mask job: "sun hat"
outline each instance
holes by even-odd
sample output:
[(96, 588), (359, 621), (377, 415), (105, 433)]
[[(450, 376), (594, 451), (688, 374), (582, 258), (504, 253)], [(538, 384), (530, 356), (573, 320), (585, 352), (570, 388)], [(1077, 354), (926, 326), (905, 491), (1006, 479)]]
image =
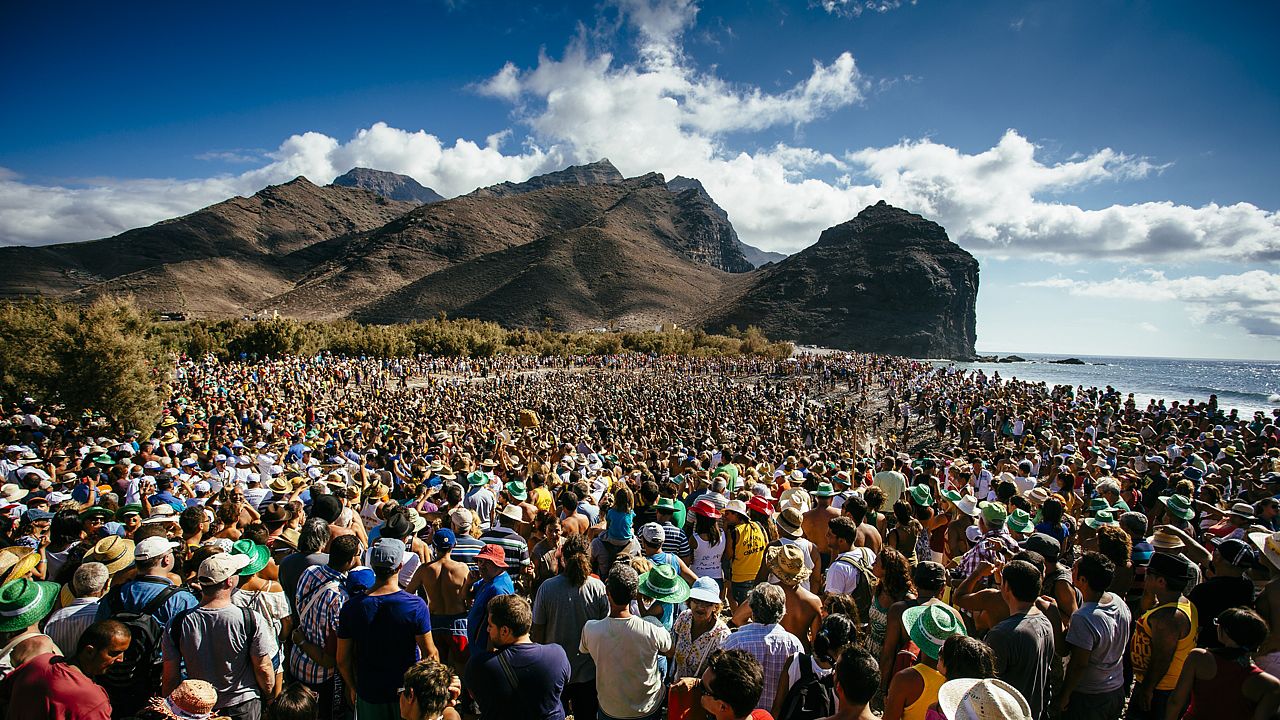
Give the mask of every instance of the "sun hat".
[(802, 488), (789, 488), (781, 493), (778, 500), (780, 508), (784, 508), (789, 506), (797, 508), (802, 514), (812, 507), (808, 491)]
[(1280, 531), (1271, 533), (1257, 532), (1249, 533), (1247, 537), (1258, 549), (1261, 554), (1275, 567), (1280, 569)]
[(24, 577), (38, 566), (42, 557), (31, 548), (23, 546), (11, 546), (0, 550), (0, 584)]
[(910, 490), (911, 498), (918, 504), (924, 506), (933, 506), (934, 500), (930, 487), (926, 485), (915, 485)]
[(832, 497), (835, 493), (832, 483), (823, 482), (819, 482), (816, 489), (811, 492), (812, 497)]
[(265, 546), (259, 545), (248, 539), (243, 539), (233, 542), (232, 555), (244, 555), (250, 557), (250, 563), (239, 571), (240, 576), (250, 576), (265, 568), (270, 559), (270, 551)]
[(459, 507), (450, 511), (449, 515), (450, 525), (456, 532), (467, 533), (470, 529), (474, 521), (473, 515), (472, 511), (467, 508)]
[(499, 516), (515, 522), (524, 522), (524, 514), (520, 506), (512, 503), (508, 503), (499, 512)]
[(128, 514), (135, 514), (141, 516), (143, 509), (142, 505), (137, 503), (131, 503), (121, 506), (116, 512), (116, 518), (119, 520), (123, 520)]
[(60, 587), (57, 583), (32, 580), (28, 578), (21, 578), (6, 583), (0, 587), (0, 632), (11, 632), (25, 629), (47, 616), (58, 598)]
[(983, 518), (990, 524), (1002, 525), (1007, 519), (1008, 514), (1006, 509), (1003, 504), (995, 502), (983, 501), (978, 506)]
[(1049, 497), (1049, 493), (1047, 489), (1042, 487), (1035, 487), (1026, 493), (1026, 498), (1034, 505), (1042, 505)]
[(749, 519), (749, 517), (746, 504), (739, 500), (734, 499), (728, 502), (725, 508), (725, 512), (733, 512)]
[(673, 512), (677, 510), (675, 503), (672, 499), (660, 497), (652, 506), (654, 510), (661, 510)]
[(501, 546), (491, 543), (485, 545), (483, 549), (474, 557), (477, 562), (482, 560), (490, 562), (500, 568), (508, 568), (505, 552)]
[(942, 492), (940, 496), (941, 498), (953, 503), (960, 501), (963, 497), (961, 493), (955, 490), (949, 489)]
[(170, 541), (163, 537), (153, 536), (147, 538), (136, 544), (133, 549), (134, 561), (144, 561), (157, 558), (180, 547), (180, 543)]
[(720, 519), (721, 513), (712, 501), (704, 499), (700, 499), (693, 503), (689, 510), (695, 514), (712, 519)]
[(689, 597), (691, 590), (688, 584), (670, 564), (662, 563), (655, 566), (649, 571), (640, 576), (637, 592), (660, 602), (673, 603), (682, 603)]
[(946, 605), (939, 603), (928, 603), (903, 610), (902, 619), (903, 625), (907, 627), (911, 639), (930, 659), (937, 659), (940, 648), (947, 638), (956, 635), (966, 635), (964, 625)]
[(722, 604), (719, 586), (712, 577), (699, 577), (690, 588), (688, 599), (693, 600), (716, 604)]
[(512, 498), (519, 501), (522, 501), (528, 498), (527, 490), (523, 482), (517, 481), (511, 481), (504, 485), (505, 492)]
[(1157, 529), (1149, 540), (1153, 547), (1158, 550), (1166, 550), (1179, 549), (1185, 547), (1184, 543), (1178, 535), (1162, 529)]
[(1170, 514), (1184, 520), (1189, 520), (1193, 518), (1195, 514), (1190, 498), (1180, 495), (1175, 494), (1170, 496), (1163, 496), (1157, 499), (1164, 504)]
[(469, 485), (473, 487), (487, 485), (489, 482), (489, 476), (483, 472), (473, 471), (466, 476)]
[(767, 499), (761, 496), (753, 495), (746, 504), (747, 509), (754, 511), (767, 516), (773, 513), (772, 503)]
[(1030, 705), (1018, 690), (1003, 680), (993, 678), (985, 679), (965, 678), (944, 682), (938, 690), (938, 705), (947, 720), (1032, 720)]
[(802, 525), (803, 517), (801, 512), (793, 506), (787, 506), (776, 518), (776, 526), (780, 534), (793, 538), (798, 538), (803, 534)]
[(411, 532), (415, 534), (421, 532), (426, 526), (428, 522), (426, 518), (415, 508), (409, 508), (407, 513), (412, 527)]
[(1029, 513), (1019, 508), (1009, 515), (1006, 520), (1006, 528), (1012, 531), (1025, 534), (1034, 528), (1034, 522)]
[(152, 699), (147, 709), (174, 720), (213, 720), (214, 713), (213, 709), (218, 700), (218, 695), (214, 686), (204, 680), (188, 679), (179, 684), (167, 697), (157, 697)]
[(110, 535), (98, 541), (84, 557), (84, 562), (98, 562), (106, 566), (109, 573), (114, 574), (123, 570), (134, 564), (136, 550), (134, 541), (114, 535)]
[(640, 529), (639, 534), (642, 541), (652, 545), (661, 546), (665, 540), (665, 531), (662, 525), (655, 522), (645, 523)]
[(1119, 523), (1114, 510), (1102, 510), (1095, 513), (1093, 517), (1084, 519), (1085, 524), (1089, 527), (1095, 529), (1105, 526), (1114, 525), (1118, 525)]
[(792, 585), (801, 583), (810, 576), (811, 571), (804, 563), (803, 551), (798, 545), (792, 543), (783, 545), (778, 545), (767, 548), (765, 556), (765, 561), (768, 568), (783, 584)]
[(1092, 514), (1099, 511), (1110, 510), (1112, 506), (1110, 504), (1105, 498), (1099, 497), (1093, 497), (1090, 501), (1086, 511)]
[(14, 503), (28, 495), (29, 491), (14, 483), (5, 483), (0, 489), (0, 499), (7, 503)]
[(1255, 520), (1254, 509), (1249, 503), (1237, 502), (1232, 505), (1230, 510), (1225, 514), (1235, 518), (1251, 521)]
[(955, 503), (958, 510), (962, 513), (972, 517), (978, 516), (981, 512), (977, 499), (971, 495), (965, 495)]

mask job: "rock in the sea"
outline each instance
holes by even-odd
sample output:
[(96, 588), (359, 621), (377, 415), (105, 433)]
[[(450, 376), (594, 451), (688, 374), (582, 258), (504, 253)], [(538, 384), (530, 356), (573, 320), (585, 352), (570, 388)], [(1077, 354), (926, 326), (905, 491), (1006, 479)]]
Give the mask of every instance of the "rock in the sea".
[(1027, 362), (1026, 359), (1016, 355), (1011, 355), (1003, 357), (997, 360), (997, 362), (1004, 363), (1010, 363)]
[(1068, 359), (1054, 360), (1050, 361), (1051, 364), (1078, 365), (1083, 365), (1088, 364), (1083, 361), (1076, 358), (1066, 358)]

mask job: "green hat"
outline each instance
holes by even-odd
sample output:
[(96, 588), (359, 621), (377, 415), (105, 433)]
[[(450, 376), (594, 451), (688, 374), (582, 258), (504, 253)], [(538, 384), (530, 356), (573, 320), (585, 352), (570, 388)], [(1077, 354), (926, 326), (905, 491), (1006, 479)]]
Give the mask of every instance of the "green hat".
[(1088, 512), (1093, 513), (1104, 510), (1110, 510), (1112, 505), (1104, 498), (1096, 497), (1091, 499), (1088, 508)]
[(1184, 496), (1176, 495), (1158, 498), (1165, 504), (1170, 514), (1175, 516), (1184, 520), (1189, 520), (1193, 518), (1195, 514), (1190, 499)]
[(655, 566), (648, 572), (639, 577), (638, 593), (662, 602), (673, 603), (683, 602), (689, 597), (690, 587), (671, 565), (663, 563)]
[(114, 466), (117, 462), (107, 454), (103, 453), (92, 458), (93, 463), (101, 465)]
[(963, 498), (962, 494), (954, 490), (947, 490), (941, 493), (941, 497), (951, 502), (958, 502)]
[(233, 543), (232, 555), (244, 555), (250, 557), (250, 563), (238, 572), (239, 576), (250, 576), (265, 568), (270, 559), (270, 551), (265, 546), (259, 545), (248, 539), (242, 539)]
[(940, 602), (914, 606), (902, 612), (902, 623), (909, 628), (910, 639), (931, 659), (937, 659), (941, 647), (946, 639), (954, 635), (966, 635), (963, 625), (953, 612)]
[(1009, 530), (1026, 534), (1034, 528), (1034, 523), (1029, 513), (1021, 509), (1016, 509), (1006, 520), (1006, 526)]
[(143, 511), (143, 506), (138, 503), (130, 503), (119, 508), (116, 512), (116, 518), (121, 521), (127, 515), (132, 513), (141, 516)]
[(910, 494), (913, 500), (918, 504), (922, 506), (932, 506), (934, 502), (931, 490), (928, 485), (915, 485), (910, 490)]
[(489, 484), (489, 476), (483, 472), (473, 471), (467, 475), (467, 481), (470, 486), (481, 486)]
[(59, 595), (60, 587), (57, 583), (38, 581), (27, 578), (23, 578), (6, 583), (0, 589), (0, 632), (12, 632), (25, 629), (49, 614)]
[(1089, 527), (1095, 529), (1099, 528), (1105, 525), (1118, 525), (1118, 521), (1115, 517), (1115, 513), (1111, 510), (1102, 510), (1095, 513), (1094, 517), (1085, 519), (1085, 524)]
[(654, 503), (653, 508), (656, 510), (667, 510), (675, 512), (677, 509), (673, 500), (669, 498), (663, 498), (661, 497)]
[(80, 514), (80, 521), (86, 521), (95, 518), (106, 520), (114, 518), (114, 513), (106, 508), (99, 506), (94, 506), (84, 510)]
[(1007, 519), (1008, 514), (1003, 504), (988, 501), (984, 501), (978, 504), (983, 517), (989, 524), (1003, 525)]
[(522, 501), (527, 498), (527, 491), (525, 486), (522, 482), (516, 481), (505, 483), (504, 489), (511, 498)]
[(811, 494), (816, 497), (831, 497), (835, 494), (834, 489), (832, 484), (827, 482), (821, 482)]

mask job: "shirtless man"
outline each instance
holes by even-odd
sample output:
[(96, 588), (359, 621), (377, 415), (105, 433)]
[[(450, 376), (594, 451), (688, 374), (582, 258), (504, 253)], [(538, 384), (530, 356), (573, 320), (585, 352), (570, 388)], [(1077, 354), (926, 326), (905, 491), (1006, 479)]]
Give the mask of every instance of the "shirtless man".
[(830, 553), (827, 542), (827, 530), (829, 521), (840, 515), (840, 511), (832, 506), (832, 498), (835, 493), (833, 487), (830, 483), (822, 482), (810, 495), (815, 499), (816, 507), (804, 513), (802, 520), (802, 528), (804, 537), (813, 543), (819, 554), (823, 571), (830, 565)]
[(581, 534), (585, 536), (590, 525), (589, 519), (577, 511), (578, 498), (573, 491), (564, 491), (559, 497), (558, 504), (564, 514), (561, 520), (561, 528), (565, 537)]
[[(806, 652), (810, 652), (812, 641), (820, 625), (822, 604), (820, 597), (805, 588), (811, 571), (804, 565), (803, 550), (794, 544), (775, 546), (768, 548), (765, 564), (769, 572), (778, 578), (778, 585), (783, 589), (786, 600), (785, 612), (778, 624), (801, 640)], [(753, 617), (749, 603), (741, 603), (734, 613), (733, 623), (738, 626), (746, 624)]]
[(424, 596), (430, 609), (433, 640), (440, 654), (440, 659), (461, 674), (467, 659), (467, 616), (466, 597), (469, 584), (469, 569), (466, 563), (452, 559), (451, 552), (456, 542), (456, 535), (450, 529), (440, 529), (433, 532), (432, 543), (436, 551), (435, 559), (423, 563), (416, 571), (406, 590)]
[(842, 509), (842, 514), (853, 520), (857, 525), (857, 535), (854, 543), (854, 547), (867, 547), (878, 555), (882, 546), (882, 538), (879, 531), (875, 526), (865, 522), (868, 509), (866, 502), (860, 495), (854, 495), (848, 499)]

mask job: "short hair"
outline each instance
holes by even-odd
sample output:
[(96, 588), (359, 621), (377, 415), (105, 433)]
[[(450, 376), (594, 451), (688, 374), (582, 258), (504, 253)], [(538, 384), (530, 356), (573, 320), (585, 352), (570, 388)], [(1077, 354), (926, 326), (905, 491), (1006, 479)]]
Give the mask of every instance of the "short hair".
[(76, 653), (82, 652), (89, 647), (100, 648), (108, 647), (113, 639), (122, 637), (128, 639), (132, 637), (130, 628), (121, 622), (108, 619), (95, 622), (83, 631), (76, 645)]
[(1121, 528), (1125, 530), (1135, 537), (1145, 537), (1147, 529), (1148, 523), (1146, 516), (1140, 512), (1131, 511), (1123, 513), (1120, 517), (1119, 521)]
[(994, 654), (990, 646), (978, 639), (964, 635), (952, 635), (946, 639), (939, 651), (939, 658), (946, 668), (946, 676), (948, 680), (971, 678), (976, 679), (990, 678), (995, 676), (995, 661)]
[(310, 720), (318, 715), (318, 697), (316, 693), (300, 682), (290, 682), (283, 687), (279, 695), (269, 703), (263, 716), (265, 720)]
[(1114, 579), (1115, 571), (1115, 564), (1105, 556), (1098, 552), (1089, 551), (1082, 554), (1076, 563), (1075, 570), (1084, 580), (1092, 591), (1100, 593), (1105, 592), (1109, 589)]
[(855, 523), (860, 524), (864, 521), (868, 510), (868, 506), (866, 501), (862, 496), (854, 494), (847, 498), (842, 507), (842, 511), (848, 513)]
[(571, 490), (565, 489), (560, 495), (557, 501), (559, 507), (576, 510), (578, 502), (578, 496)]
[(1217, 625), (1227, 636), (1231, 640), (1242, 648), (1250, 652), (1256, 651), (1269, 634), (1269, 628), (1267, 622), (1257, 613), (1251, 609), (1240, 607), (1232, 607), (1222, 612), (1216, 619)]
[(1041, 572), (1032, 564), (1024, 560), (1013, 560), (1005, 565), (1002, 572), (1003, 583), (1008, 586), (1011, 593), (1017, 601), (1028, 602), (1036, 600), (1040, 593), (1041, 583)]
[(205, 511), (204, 507), (198, 505), (184, 509), (178, 518), (179, 526), (184, 533), (194, 533), (198, 531), (205, 520)]
[(862, 705), (868, 704), (878, 691), (880, 686), (881, 673), (877, 659), (861, 645), (847, 647), (838, 660), (834, 669), (835, 680), (847, 700), (853, 704)]
[(105, 564), (90, 561), (84, 563), (74, 571), (71, 581), (71, 590), (74, 597), (81, 598), (98, 593), (105, 587), (110, 578), (110, 573)]
[(766, 582), (757, 584), (748, 594), (747, 601), (752, 611), (752, 616), (754, 621), (761, 624), (773, 624), (779, 622), (785, 612), (786, 606), (785, 593), (781, 587)]
[(528, 600), (519, 595), (511, 594), (505, 594), (492, 597), (487, 605), (488, 622), (497, 627), (504, 627), (510, 630), (513, 636), (520, 637), (528, 634), (532, 625), (532, 614)]
[(304, 523), (299, 532), (297, 547), (299, 553), (311, 554), (320, 552), (329, 542), (331, 537), (328, 521), (318, 517), (310, 517)]
[(715, 650), (707, 659), (707, 669), (715, 674), (710, 689), (715, 698), (724, 702), (732, 708), (735, 717), (744, 717), (750, 713), (758, 703), (764, 687), (764, 675), (761, 663), (751, 654), (743, 649)]
[(833, 535), (840, 539), (845, 540), (852, 544), (856, 541), (857, 533), (857, 528), (852, 519), (841, 516), (833, 518), (828, 522), (828, 526)]
[(627, 563), (617, 563), (609, 570), (606, 580), (606, 590), (611, 602), (618, 605), (630, 603), (635, 597), (638, 586), (638, 573)]
[(450, 700), (450, 688), (454, 675), (450, 668), (436, 660), (425, 659), (411, 666), (406, 672), (402, 680), (404, 691), (410, 693), (427, 715), (431, 716), (442, 712)]
[(334, 539), (330, 545), (329, 562), (331, 566), (345, 566), (360, 554), (360, 541), (356, 535), (341, 535)]
[(1100, 495), (1104, 493), (1113, 493), (1118, 495), (1120, 492), (1120, 485), (1113, 480), (1105, 480), (1097, 484), (1095, 490)]

